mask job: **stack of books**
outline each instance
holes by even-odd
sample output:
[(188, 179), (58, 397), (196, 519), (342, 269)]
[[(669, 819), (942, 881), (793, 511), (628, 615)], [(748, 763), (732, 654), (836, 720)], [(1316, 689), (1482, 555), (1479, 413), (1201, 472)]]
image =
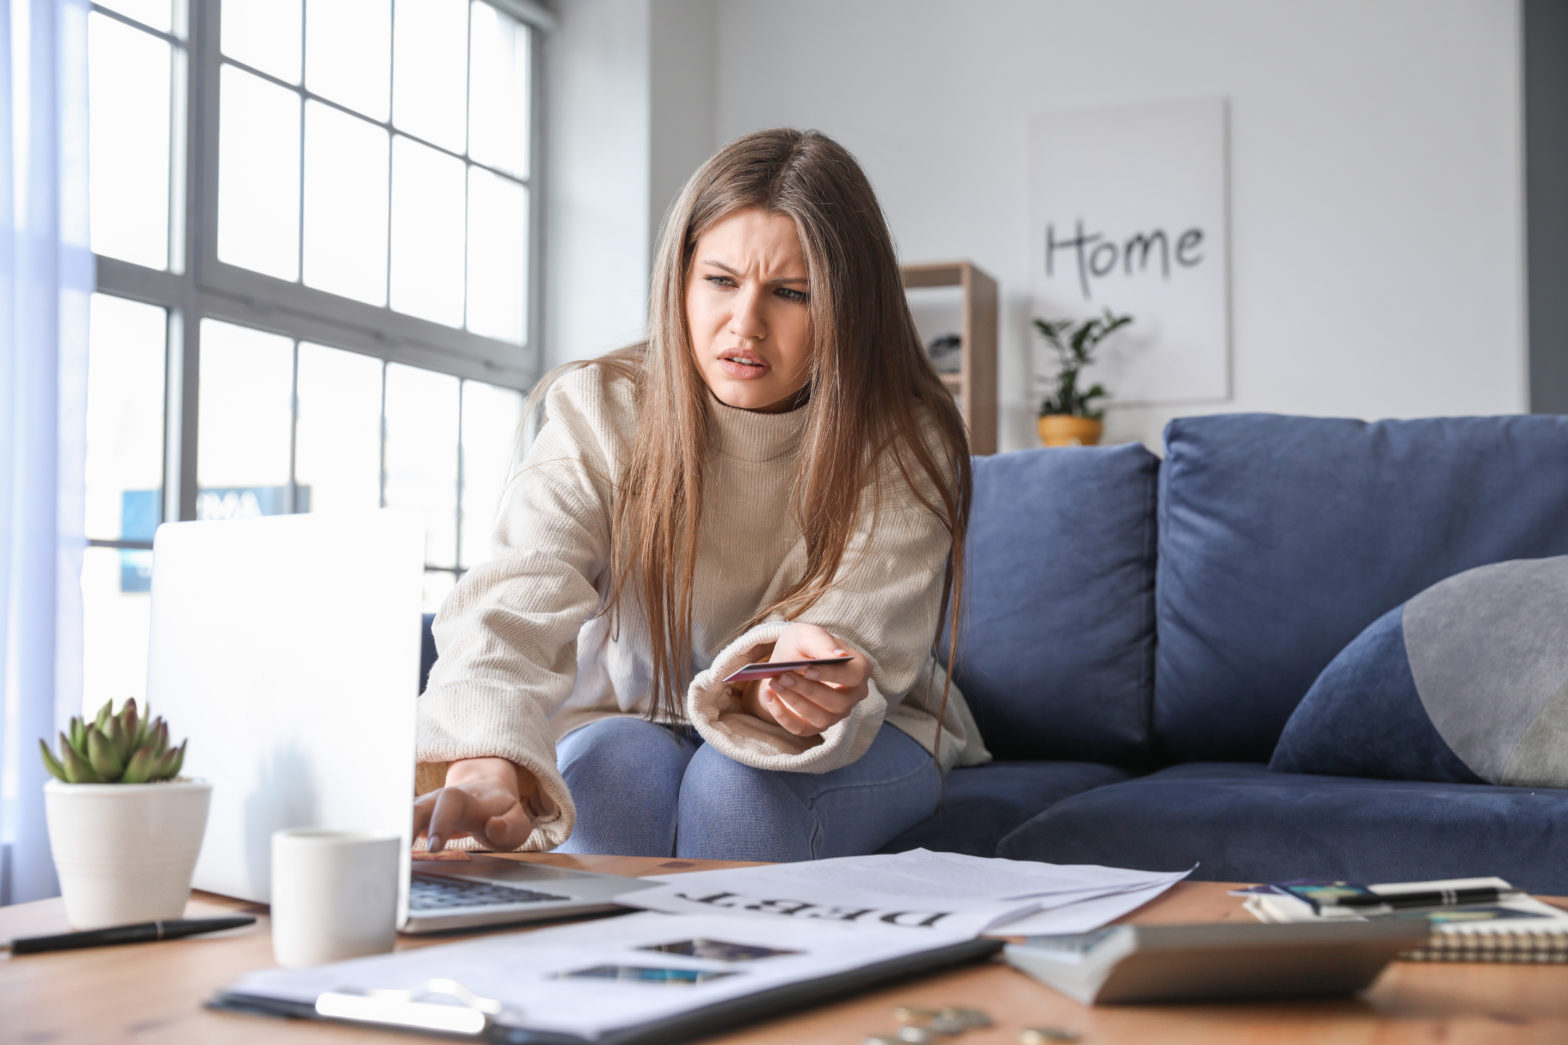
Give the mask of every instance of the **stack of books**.
[(1265, 923), (1302, 923), (1359, 920), (1424, 920), (1430, 932), (1425, 945), (1400, 956), (1409, 960), (1541, 963), (1568, 962), (1568, 912), (1522, 893), (1501, 877), (1373, 884), (1305, 880), (1265, 885), (1237, 891), (1244, 896), (1246, 909)]

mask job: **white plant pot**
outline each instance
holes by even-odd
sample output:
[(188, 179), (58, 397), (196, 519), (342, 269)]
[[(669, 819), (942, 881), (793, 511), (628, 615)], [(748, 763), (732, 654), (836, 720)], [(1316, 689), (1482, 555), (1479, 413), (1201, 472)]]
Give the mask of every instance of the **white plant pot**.
[(45, 783), (46, 819), (51, 848), (69, 923), (77, 930), (182, 917), (207, 820), (211, 786), (207, 781), (179, 780), (141, 784), (68, 784), (53, 779)]

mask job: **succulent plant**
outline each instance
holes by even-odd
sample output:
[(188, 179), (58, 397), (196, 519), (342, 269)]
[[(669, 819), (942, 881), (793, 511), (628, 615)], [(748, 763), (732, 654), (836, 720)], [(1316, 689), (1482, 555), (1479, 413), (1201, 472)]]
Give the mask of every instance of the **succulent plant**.
[(126, 701), (118, 714), (111, 714), (111, 702), (106, 702), (91, 723), (72, 717), (68, 731), (60, 734), (60, 755), (57, 759), (43, 739), (39, 741), (44, 764), (56, 778), (68, 783), (142, 783), (172, 779), (182, 766), (187, 740), (174, 749), (169, 747), (168, 726), (161, 717), (155, 719), (144, 709), (140, 716), (134, 698)]

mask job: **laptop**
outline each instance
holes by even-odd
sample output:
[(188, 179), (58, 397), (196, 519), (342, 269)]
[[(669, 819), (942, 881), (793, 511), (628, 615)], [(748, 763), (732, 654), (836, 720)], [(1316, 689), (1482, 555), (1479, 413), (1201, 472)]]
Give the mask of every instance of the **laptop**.
[(400, 510), (164, 524), (155, 532), (147, 692), (150, 710), (170, 723), (172, 741), (190, 739), (182, 773), (213, 783), (207, 828), (193, 878), (194, 888), (261, 903), (270, 902), (270, 837), (276, 829), (310, 827), (396, 834), (404, 840), (398, 923), (402, 932), (417, 933), (568, 917), (616, 910), (615, 897), (650, 884), (637, 879), (536, 865), (473, 854), (469, 860), (413, 861), (411, 844), (416, 699), (419, 685), (425, 534), (418, 515)]

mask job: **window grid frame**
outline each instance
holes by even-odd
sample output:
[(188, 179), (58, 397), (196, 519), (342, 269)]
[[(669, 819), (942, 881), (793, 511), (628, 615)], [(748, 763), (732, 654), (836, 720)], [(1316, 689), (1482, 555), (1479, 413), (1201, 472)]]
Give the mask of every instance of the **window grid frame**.
[[(405, 362), (400, 353), (432, 349), (451, 358), (442, 372), (524, 389), (542, 373), (541, 251), (542, 190), (538, 159), (540, 144), (541, 35), (553, 24), (517, 14), (531, 9), (512, 0), (472, 0), (492, 6), (529, 27), (529, 172), (525, 178), (470, 158), (471, 137), (466, 133), (463, 153), (458, 153), (394, 126), (390, 103), (392, 82), (389, 74), (389, 115), (383, 122), (305, 88), (304, 51), (307, 19), (302, 19), (302, 78), (298, 86), (221, 53), (221, 3), (195, 4), (191, 11), (193, 40), (200, 31), (202, 45), (194, 51), (206, 89), (200, 153), (204, 168), (191, 182), (201, 187), (203, 213), (212, 219), (196, 223), (203, 233), (191, 253), (199, 283), (213, 291), (272, 305), (279, 310), (326, 317), (349, 327), (379, 331), (382, 348), (375, 354)], [(527, 312), (521, 344), (501, 340), (348, 298), (307, 286), (303, 281), (304, 222), (305, 104), (311, 100), (388, 132), (388, 178), (391, 182), (391, 135), (400, 135), (462, 162), (465, 167), (464, 207), (466, 244), (468, 207), (467, 171), (478, 168), (523, 188), (527, 195), (526, 278), (522, 291)], [(220, 71), (225, 63), (294, 94), (300, 99), (300, 207), (298, 245), (299, 280), (290, 282), (217, 259), (218, 169)], [(388, 269), (391, 264), (390, 190), (388, 196)], [(464, 323), (468, 320), (466, 295), (467, 267), (465, 246), (464, 275)], [(465, 100), (471, 104), (472, 68), (465, 83)], [(398, 0), (389, 0), (394, 21)]]
[[(463, 397), (469, 380), (525, 392), (541, 373), (541, 135), (542, 36), (556, 25), (552, 14), (528, 0), (479, 0), (529, 27), (529, 176), (525, 179), (469, 158), (467, 126), (462, 155), (394, 127), (391, 118), (392, 81), (389, 74), (389, 118), (384, 124), (304, 90), (304, 25), (302, 16), (301, 84), (295, 86), (220, 53), (221, 2), (175, 0), (171, 31), (157, 29), (93, 2), (89, 10), (156, 38), (171, 46), (169, 238), (168, 269), (158, 269), (98, 254), (96, 292), (162, 307), (166, 312), (162, 521), (196, 519), (201, 321), (208, 318), (287, 336), (293, 345), (288, 509), (297, 508), (298, 358), (302, 340), (373, 357), (381, 364), (378, 500), (386, 505), (386, 367), (398, 363), (459, 378), (459, 413), (452, 451), (458, 455), (453, 567), (426, 565), (425, 572), (462, 577)], [(216, 260), (218, 110), (217, 74), (225, 61), (299, 94), (301, 101), (301, 218), (303, 222), (304, 102), (309, 97), (439, 151), (524, 186), (528, 194), (526, 321), (522, 345), (501, 341), (252, 272)], [(88, 535), (87, 547), (127, 550), (151, 550), (152, 541)], [(467, 249), (464, 253), (464, 322), (467, 318)], [(472, 8), (469, 4), (466, 49), (472, 51)], [(467, 174), (464, 178), (465, 238), (469, 207)], [(465, 102), (471, 102), (471, 68), (464, 87)], [(390, 300), (390, 195), (389, 191), (388, 291)]]
[[(462, 551), (464, 514), (463, 497), (465, 490), (465, 458), (462, 439), (465, 426), (467, 389), (473, 379), (458, 378), (454, 454), (456, 453), (453, 566), (443, 566), (424, 563), (424, 573), (449, 574), (458, 579), (466, 572)], [(301, 401), (299, 396), (300, 350), (307, 339), (284, 334), (290, 338), (290, 402), (288, 474), (285, 496), (286, 514), (295, 514), (299, 510), (298, 441)], [(377, 422), (378, 468), (378, 508), (387, 508), (387, 374), (391, 360), (377, 359), (379, 413)], [(104, 549), (151, 551), (154, 543), (149, 539), (88, 537), (85, 546)], [(166, 336), (164, 351), (168, 357), (170, 343)], [(343, 350), (331, 345), (320, 345), (331, 350)]]

